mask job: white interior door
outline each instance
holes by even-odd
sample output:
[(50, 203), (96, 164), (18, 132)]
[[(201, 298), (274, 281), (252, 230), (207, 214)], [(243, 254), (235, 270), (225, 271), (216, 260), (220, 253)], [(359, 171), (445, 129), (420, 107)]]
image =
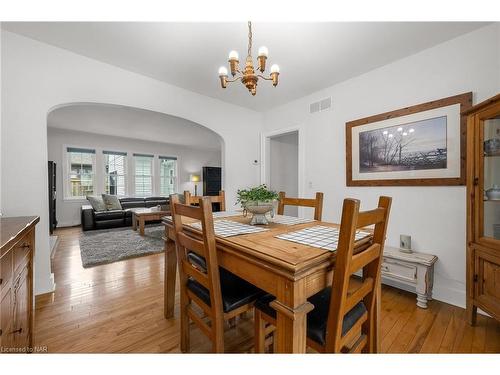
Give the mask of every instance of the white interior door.
[[(277, 191), (284, 191), (288, 197), (299, 197), (299, 136), (298, 131), (293, 131), (285, 134), (281, 134), (269, 137), (268, 168), (269, 166), (268, 181), (270, 189)], [(284, 215), (298, 216), (298, 211), (297, 207), (285, 207)]]

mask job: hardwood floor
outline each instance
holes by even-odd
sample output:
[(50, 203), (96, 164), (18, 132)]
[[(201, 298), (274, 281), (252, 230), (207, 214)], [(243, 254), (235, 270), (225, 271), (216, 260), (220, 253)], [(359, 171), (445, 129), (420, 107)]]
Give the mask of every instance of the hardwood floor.
[[(166, 320), (163, 315), (163, 254), (152, 255), (86, 269), (82, 267), (79, 245), (80, 228), (65, 228), (56, 230), (59, 242), (52, 265), (56, 283), (56, 292), (36, 297), (35, 328), (35, 346), (46, 346), (50, 353), (72, 353), (77, 352), (96, 353), (129, 352), (149, 353), (158, 352), (179, 352), (179, 318)], [(384, 286), (382, 294), (381, 346), (384, 353), (500, 353), (500, 323), (479, 314), (477, 327), (467, 325), (464, 309), (436, 301), (430, 301), (428, 310), (424, 310), (416, 307), (414, 294)], [(251, 352), (253, 344), (253, 318), (249, 316), (239, 321), (236, 327), (225, 330), (226, 352)], [(210, 352), (210, 342), (194, 325), (191, 330), (191, 352)], [(175, 316), (179, 315), (177, 305)]]

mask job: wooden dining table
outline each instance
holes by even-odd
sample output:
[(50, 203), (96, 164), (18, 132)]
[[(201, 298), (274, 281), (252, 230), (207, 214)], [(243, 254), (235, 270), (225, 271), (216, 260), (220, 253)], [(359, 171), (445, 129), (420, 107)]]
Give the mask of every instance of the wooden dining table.
[[(275, 333), (276, 347), (277, 353), (306, 353), (306, 316), (314, 307), (307, 299), (324, 288), (331, 285), (335, 262), (335, 252), (275, 238), (277, 235), (319, 225), (334, 227), (339, 227), (339, 224), (318, 221), (308, 223), (289, 225), (273, 223), (263, 226), (269, 230), (261, 232), (222, 238), (216, 234), (216, 244), (219, 265), (263, 290), (277, 297), (270, 305), (277, 311), (277, 325)], [(174, 317), (174, 308), (177, 262), (172, 217), (163, 217), (165, 228), (165, 263), (164, 308), (165, 318), (169, 319)], [(185, 229), (194, 237), (201, 238), (201, 231), (188, 225), (193, 221), (183, 217)], [(369, 236), (356, 242), (355, 252), (361, 251), (370, 245), (372, 238)], [(251, 218), (240, 215), (220, 218), (249, 224)], [(380, 306), (377, 302), (376, 326), (379, 327)], [(376, 346), (381, 346), (377, 327), (375, 334)], [(380, 285), (376, 300), (380, 302)]]

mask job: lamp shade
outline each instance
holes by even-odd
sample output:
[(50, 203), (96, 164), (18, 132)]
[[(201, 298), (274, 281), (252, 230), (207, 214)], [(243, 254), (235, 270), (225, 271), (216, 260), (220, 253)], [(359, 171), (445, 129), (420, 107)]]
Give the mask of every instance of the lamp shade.
[(200, 182), (200, 175), (196, 174), (191, 174), (190, 177), (190, 181), (193, 182)]

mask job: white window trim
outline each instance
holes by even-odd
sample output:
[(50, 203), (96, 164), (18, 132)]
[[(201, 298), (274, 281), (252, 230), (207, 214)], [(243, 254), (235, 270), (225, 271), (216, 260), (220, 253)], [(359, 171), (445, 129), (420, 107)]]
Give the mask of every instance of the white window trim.
[(151, 188), (152, 189), (151, 196), (155, 196), (156, 192), (156, 183), (155, 164), (155, 160), (157, 155), (150, 152), (133, 152), (131, 155), (132, 160), (131, 160), (132, 167), (131, 165), (132, 171), (132, 178), (133, 182), (132, 186), (133, 196), (136, 197), (141, 197), (143, 196), (138, 196), (136, 191), (135, 189), (136, 183), (135, 158), (134, 154), (151, 155), (152, 155), (151, 174), (152, 181)]
[(96, 194), (96, 187), (97, 175), (96, 164), (97, 154), (98, 150), (94, 147), (90, 146), (72, 145), (68, 144), (63, 146), (62, 154), (63, 166), (63, 201), (80, 202), (86, 202), (87, 200), (85, 196), (70, 196), (69, 194), (71, 190), (69, 183), (69, 161), (67, 149), (70, 148), (79, 148), (86, 149), (95, 150), (94, 156), (92, 159), (92, 180), (94, 195)]
[(158, 154), (160, 155), (156, 155), (157, 161), (158, 167), (157, 165), (158, 171), (158, 183), (157, 190), (159, 195), (161, 192), (161, 182), (160, 157), (166, 157), (175, 158), (176, 161), (175, 166), (174, 188), (174, 192), (178, 194), (179, 192), (179, 157), (174, 155)]
[[(110, 148), (103, 148), (99, 150), (102, 157), (102, 190), (105, 194), (105, 184), (107, 175), (110, 175), (106, 171), (106, 161), (104, 151), (111, 153), (115, 152), (118, 153), (125, 153), (124, 157), (125, 155), (124, 175), (125, 191), (123, 196), (129, 196), (130, 186), (128, 182), (129, 178), (129, 155), (128, 151), (117, 151), (115, 150), (111, 151)], [(96, 152), (97, 154), (97, 149)]]

